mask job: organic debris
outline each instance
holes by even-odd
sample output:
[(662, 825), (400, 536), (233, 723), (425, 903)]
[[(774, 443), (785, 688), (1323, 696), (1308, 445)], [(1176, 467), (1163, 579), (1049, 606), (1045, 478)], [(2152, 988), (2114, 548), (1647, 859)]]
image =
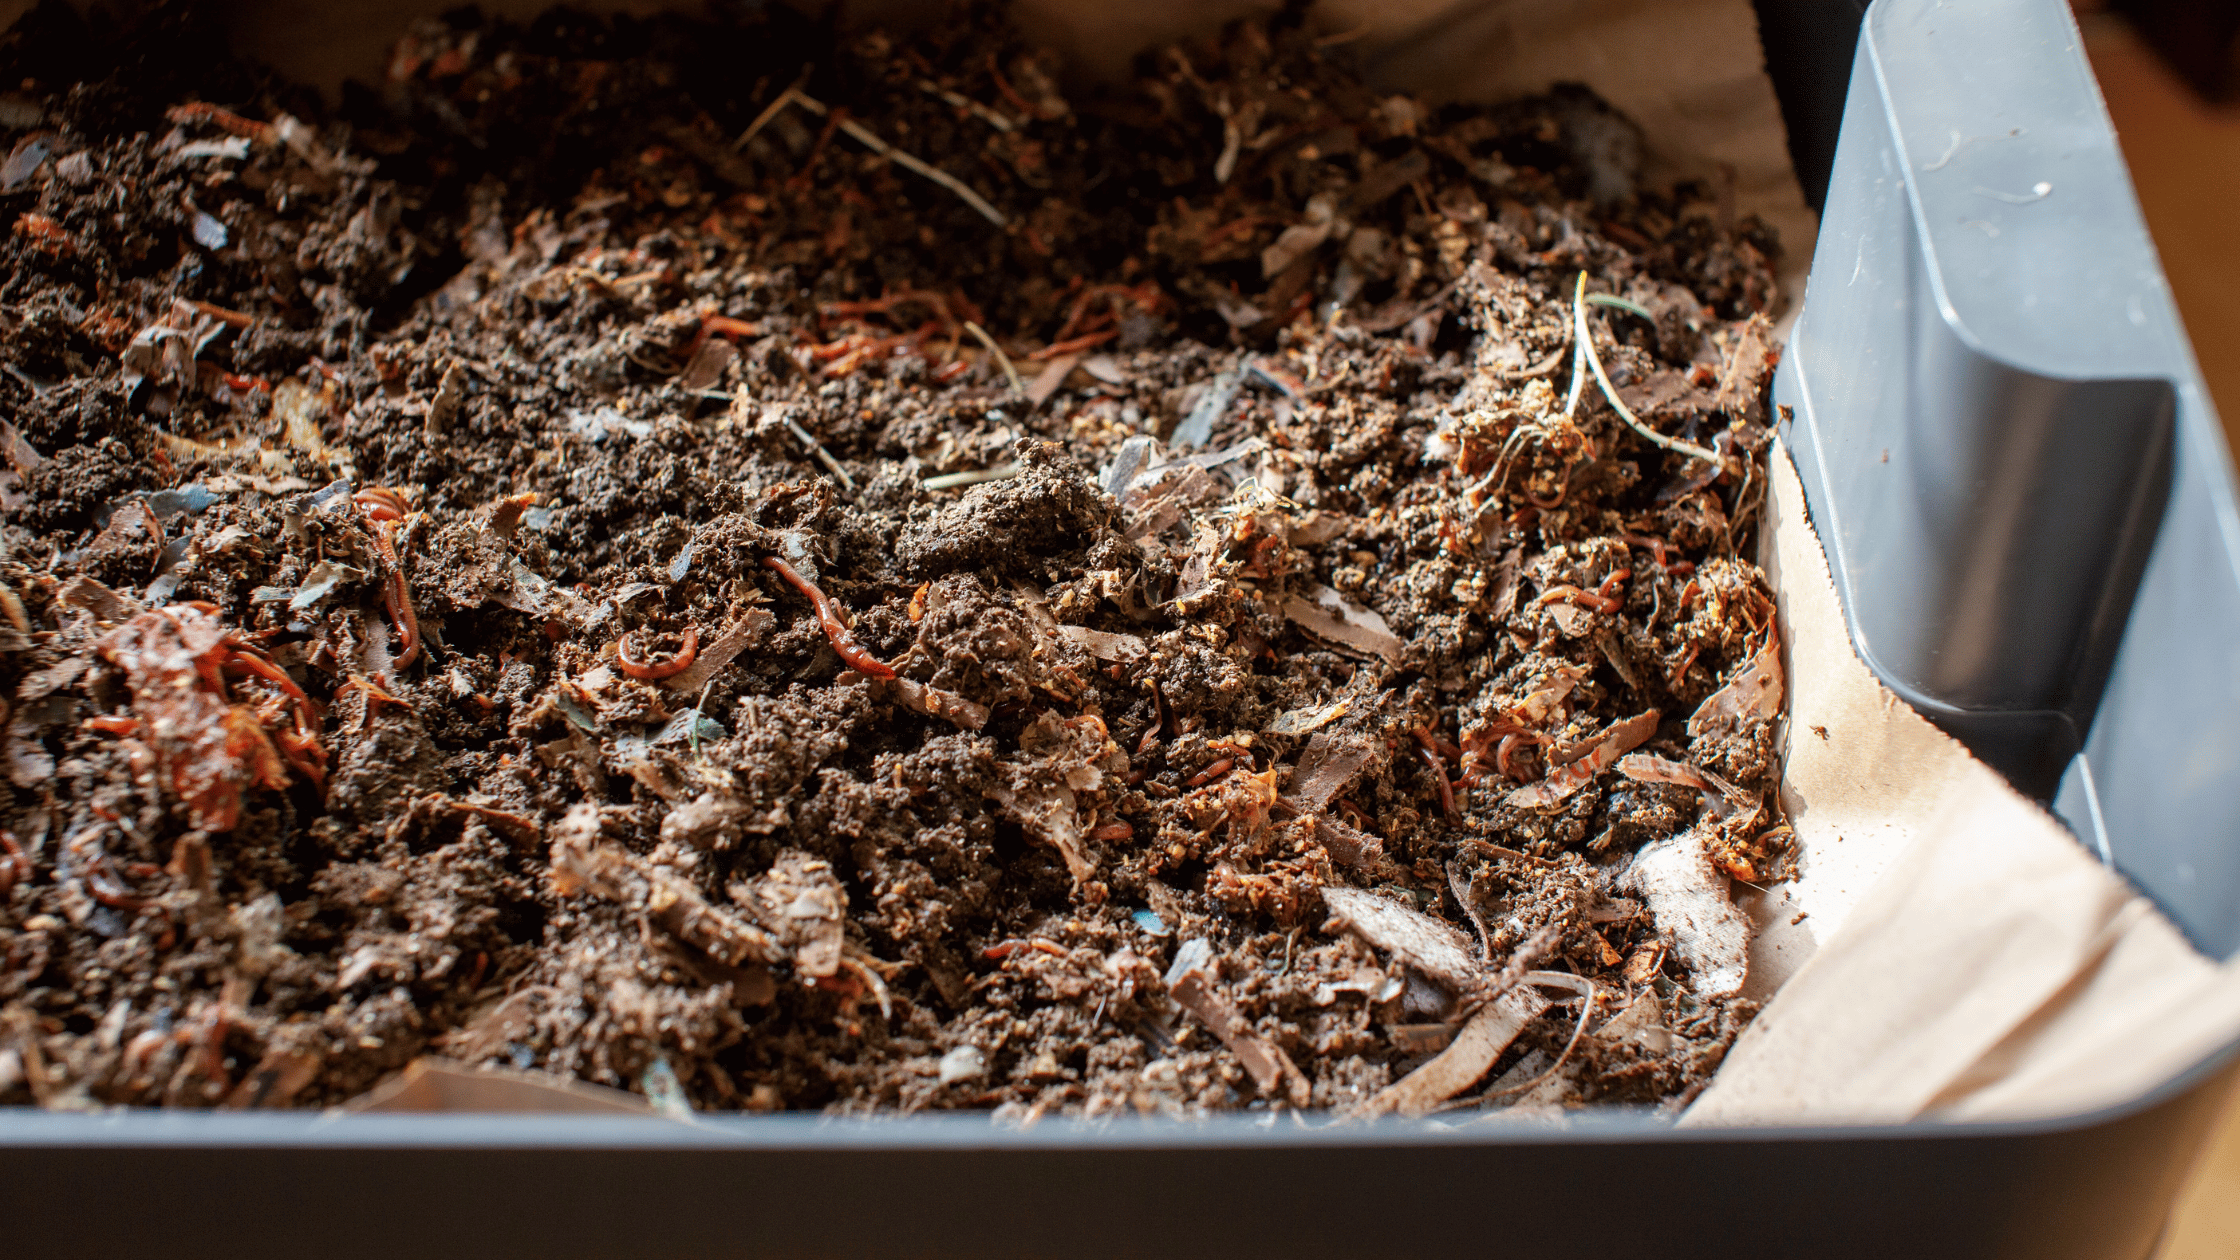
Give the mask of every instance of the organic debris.
[[(663, 1111), (984, 1108), (1019, 1117), (1300, 1107), (1344, 1116), (1687, 1100), (1746, 1021), (1747, 929), (1729, 884), (1783, 879), (1790, 841), (1771, 795), (1782, 677), (1771, 593), (1750, 561), (1763, 491), (1774, 242), (1706, 186), (1653, 190), (1576, 142), (1630, 128), (1587, 93), (1436, 109), (1365, 85), (1355, 43), (1318, 41), (1297, 12), (1142, 56), (1129, 82), (1090, 86), (979, 6), (910, 37), (834, 32), (778, 5), (735, 19), (547, 17), (524, 27), (462, 9), (406, 33), (378, 90), (346, 92), (341, 112), (222, 55), (210, 19), (163, 6), (96, 30), (51, 4), (5, 48), (21, 108), (5, 117), (0, 299), (0, 691), (9, 787), (0, 802), (0, 1104), (334, 1106), (430, 1054), (643, 1092)], [(95, 84), (47, 81), (51, 65), (130, 66)]]

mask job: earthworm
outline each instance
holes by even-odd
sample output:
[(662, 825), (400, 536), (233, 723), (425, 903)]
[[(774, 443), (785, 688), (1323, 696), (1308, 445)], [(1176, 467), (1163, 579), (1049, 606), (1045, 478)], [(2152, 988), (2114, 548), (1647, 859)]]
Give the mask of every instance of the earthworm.
[(84, 729), (114, 736), (128, 736), (134, 734), (139, 728), (138, 718), (127, 715), (103, 715), (86, 719), (80, 724)]
[(711, 335), (734, 338), (758, 336), (758, 326), (750, 322), (731, 317), (710, 314), (703, 316), (699, 327), (683, 354), (686, 359), (692, 358)]
[(381, 521), (401, 521), (408, 511), (408, 505), (400, 493), (389, 487), (370, 486), (360, 490), (353, 496), (355, 501), (366, 513), (370, 519)]
[(318, 743), (315, 733), (304, 731), (296, 732), (280, 731), (273, 734), (274, 742), (290, 764), (309, 779), (317, 790), (324, 791), (324, 750)]
[(167, 110), (167, 119), (176, 123), (207, 121), (234, 135), (243, 136), (262, 142), (269, 141), (273, 130), (271, 124), (247, 118), (207, 102), (186, 102)]
[(1535, 601), (1535, 606), (1542, 606), (1560, 599), (1603, 613), (1617, 612), (1623, 607), (1622, 602), (1596, 593), (1585, 591), (1573, 585), (1564, 584), (1549, 587)]
[(279, 687), (296, 706), (308, 711), (311, 705), (309, 697), (282, 668), (265, 656), (244, 646), (232, 646), (223, 663), (264, 679)]
[(1235, 757), (1223, 757), (1210, 764), (1196, 775), (1186, 781), (1186, 786), (1199, 787), (1216, 779), (1229, 772), (1235, 765)]
[(28, 883), (34, 871), (33, 863), (17, 841), (11, 831), (0, 830), (0, 850), (4, 850), (4, 856), (0, 856), (0, 896), (5, 896), (18, 881)]
[[(1598, 597), (1607, 600), (1617, 600), (1614, 587), (1632, 578), (1632, 571), (1629, 567), (1612, 572), (1598, 587), (1596, 593)], [(1622, 600), (1618, 600), (1619, 606), (1622, 607)]]
[(1516, 776), (1510, 767), (1509, 760), (1520, 735), (1512, 733), (1503, 737), (1497, 746), (1496, 755), (1496, 772), (1505, 780), (1515, 780)]
[[(254, 317), (246, 313), (219, 306), (209, 302), (196, 300), (189, 302), (190, 306), (201, 313), (234, 328), (245, 330), (254, 324)], [(229, 384), (235, 380), (254, 381), (258, 378), (244, 378), (227, 374)], [(264, 388), (269, 391), (270, 387), (267, 383)]]
[(353, 497), (374, 527), (374, 537), (390, 570), (384, 591), (386, 609), (397, 629), (402, 650), (393, 662), (399, 670), (410, 665), (420, 653), (420, 633), (396, 546), (394, 523), (403, 519), (407, 505), (397, 491), (384, 487), (366, 487)]
[[(222, 663), (263, 679), (279, 687), (288, 698), (296, 731), (275, 731), (272, 737), (287, 761), (323, 792), (325, 753), (318, 739), (317, 708), (312, 700), (278, 664), (247, 644), (236, 641), (229, 646)], [(399, 704), (404, 703), (382, 693), (383, 697)]]
[(104, 856), (86, 869), (83, 881), (88, 892), (98, 903), (117, 909), (137, 912), (151, 905), (149, 899), (129, 894), (108, 868), (108, 860)]
[(848, 626), (840, 618), (828, 596), (786, 562), (776, 557), (764, 557), (763, 564), (784, 578), (812, 603), (824, 631), (838, 655), (847, 663), (867, 677), (885, 679), (896, 678), (896, 671), (873, 656), (855, 640)]
[(697, 627), (686, 627), (678, 650), (667, 661), (649, 662), (636, 659), (630, 654), (629, 637), (627, 632), (619, 638), (616, 645), (616, 660), (621, 669), (631, 677), (646, 680), (658, 680), (672, 677), (690, 667), (696, 657), (698, 644)]
[(1331, 808), (1336, 811), (1342, 813), (1352, 820), (1354, 825), (1365, 832), (1373, 830), (1370, 820), (1362, 810), (1348, 799), (1341, 798), (1332, 802)]
[(1652, 536), (1631, 534), (1620, 534), (1615, 536), (1621, 541), (1633, 546), (1648, 548), (1652, 550), (1654, 562), (1660, 566), (1667, 566), (1667, 555), (1672, 546), (1666, 540)]
[(1430, 739), (1419, 730), (1417, 736), (1421, 745), (1419, 752), (1430, 768), (1438, 787), (1443, 812), (1450, 819), (1458, 817), (1451, 784), (1447, 776), (1445, 761), (1431, 745)]

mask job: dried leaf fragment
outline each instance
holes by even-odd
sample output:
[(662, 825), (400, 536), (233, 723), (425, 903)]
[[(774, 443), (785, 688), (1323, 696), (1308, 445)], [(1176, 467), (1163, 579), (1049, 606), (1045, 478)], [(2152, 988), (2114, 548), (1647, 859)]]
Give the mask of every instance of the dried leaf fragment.
[(137, 602), (120, 595), (94, 579), (81, 574), (64, 583), (57, 592), (57, 598), (63, 603), (90, 611), (102, 621), (122, 621), (141, 611), (141, 607)]
[(1312, 819), (1313, 837), (1335, 861), (1350, 868), (1368, 873), (1382, 872), (1391, 865), (1381, 839), (1324, 815)]
[(691, 666), (663, 681), (663, 686), (677, 694), (692, 695), (758, 640), (775, 621), (774, 615), (763, 609), (752, 608), (735, 620), (710, 642), (701, 646)]
[(1705, 699), (1688, 721), (1687, 730), (1692, 739), (1735, 729), (1751, 721), (1770, 720), (1779, 714), (1783, 700), (1784, 677), (1779, 657), (1779, 639), (1769, 635), (1767, 643), (1747, 661), (1731, 680)]
[(1754, 810), (1758, 802), (1753, 795), (1714, 773), (1694, 765), (1642, 753), (1629, 753), (1618, 762), (1617, 770), (1634, 781), (1668, 783), (1699, 790), (1716, 818), (1725, 818), (1741, 810)]
[(1254, 1031), (1215, 983), (1210, 942), (1197, 937), (1180, 948), (1166, 978), (1169, 996), (1204, 1022), (1249, 1072), (1262, 1093), (1286, 1098), (1293, 1106), (1304, 1107), (1311, 1098), (1311, 1086), (1283, 1050)]
[(1347, 714), (1351, 706), (1350, 698), (1342, 697), (1326, 705), (1308, 706), (1283, 712), (1264, 728), (1269, 734), (1288, 735), (1306, 735)]
[(963, 730), (977, 731), (984, 726), (990, 715), (988, 707), (956, 693), (898, 676), (890, 679), (872, 679), (873, 685), (904, 706), (925, 715), (949, 721)]

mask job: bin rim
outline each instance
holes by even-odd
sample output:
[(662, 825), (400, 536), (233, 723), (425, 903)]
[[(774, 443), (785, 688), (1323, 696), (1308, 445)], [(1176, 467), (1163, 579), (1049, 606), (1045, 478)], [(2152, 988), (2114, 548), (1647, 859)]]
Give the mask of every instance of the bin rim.
[(1569, 1112), (1564, 1126), (1458, 1127), (1434, 1117), (1307, 1125), (1272, 1112), (1225, 1112), (1192, 1119), (1128, 1116), (1099, 1119), (1049, 1118), (1030, 1125), (1007, 1123), (986, 1112), (950, 1112), (903, 1117), (834, 1117), (813, 1113), (696, 1113), (689, 1123), (661, 1116), (465, 1112), (205, 1111), (128, 1107), (89, 1112), (56, 1112), (33, 1107), (0, 1108), (0, 1152), (61, 1148), (143, 1149), (460, 1150), (996, 1150), (1027, 1151), (1312, 1149), (1586, 1145), (1697, 1145), (1968, 1141), (2043, 1138), (2111, 1127), (2184, 1100), (2240, 1069), (2240, 1041), (2228, 1044), (2143, 1094), (2082, 1113), (2021, 1120), (1949, 1122), (1928, 1118), (1895, 1123), (1823, 1123), (1681, 1127), (1642, 1108), (1602, 1107)]

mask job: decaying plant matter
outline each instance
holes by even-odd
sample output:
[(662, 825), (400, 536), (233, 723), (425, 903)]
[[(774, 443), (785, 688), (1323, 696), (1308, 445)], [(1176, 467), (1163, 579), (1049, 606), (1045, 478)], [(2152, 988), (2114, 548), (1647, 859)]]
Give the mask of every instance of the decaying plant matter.
[(10, 789), (0, 807), (0, 1103), (320, 1105), (344, 1101), (423, 1053), (579, 1076), (707, 1108), (996, 1109), (1026, 1115), (1299, 1106), (1346, 1116), (1686, 1101), (1747, 1019), (1747, 924), (1730, 891), (1783, 878), (1786, 833), (1772, 812), (1780, 634), (1752, 550), (1764, 480), (1772, 241), (1708, 187), (1639, 187), (1631, 127), (1583, 92), (1484, 108), (1378, 92), (1293, 18), (1143, 55), (1128, 81), (1088, 85), (979, 8), (910, 38), (813, 30), (779, 7), (744, 27), (554, 15), (521, 28), (460, 13), (405, 36), (378, 91), (353, 90), (338, 114), (218, 50), (194, 18), (164, 8), (105, 47), (51, 3), (9, 36), (3, 138), (0, 657)]

